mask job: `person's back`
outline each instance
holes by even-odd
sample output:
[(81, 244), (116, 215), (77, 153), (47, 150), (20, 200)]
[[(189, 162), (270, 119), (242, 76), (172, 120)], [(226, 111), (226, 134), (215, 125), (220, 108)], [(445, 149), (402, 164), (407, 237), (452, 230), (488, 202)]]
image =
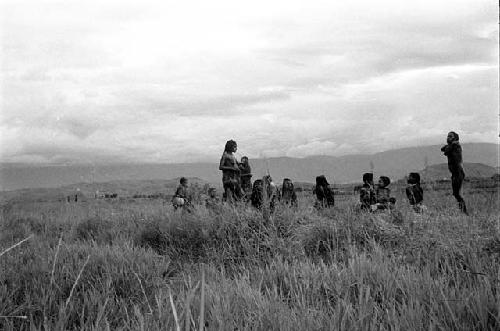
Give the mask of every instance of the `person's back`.
[(297, 198), (294, 187), (293, 183), (289, 178), (285, 178), (282, 185), (281, 200), (285, 205), (296, 206), (297, 206)]
[(367, 173), (363, 174), (363, 185), (360, 190), (360, 197), (361, 209), (367, 210), (371, 210), (371, 206), (375, 204), (376, 204), (376, 196), (374, 188), (373, 179), (373, 174), (371, 173)]
[(410, 173), (408, 177), (407, 184), (408, 184), (405, 191), (409, 202), (411, 206), (415, 206), (421, 204), (423, 200), (423, 190), (420, 184), (420, 175), (417, 173)]
[(254, 181), (253, 186), (252, 192), (250, 200), (251, 200), (251, 203), (254, 208), (260, 209), (262, 208), (263, 198), (263, 181), (260, 179)]
[(315, 192), (317, 199), (317, 207), (333, 207), (335, 203), (334, 198), (334, 194), (325, 176), (321, 174), (321, 176), (316, 177), (316, 185)]
[(248, 161), (248, 157), (244, 156), (243, 158), (242, 156), (241, 163), (239, 164), (241, 183), (241, 187), (245, 194), (249, 194), (250, 193), (252, 189), (251, 178), (252, 177), (251, 168)]
[(391, 190), (388, 186), (390, 185), (390, 180), (389, 178), (385, 176), (381, 176), (379, 180), (379, 183), (376, 190), (376, 200), (378, 208), (379, 209), (387, 209), (389, 205), (389, 199), (391, 198), (390, 193), (391, 195)]

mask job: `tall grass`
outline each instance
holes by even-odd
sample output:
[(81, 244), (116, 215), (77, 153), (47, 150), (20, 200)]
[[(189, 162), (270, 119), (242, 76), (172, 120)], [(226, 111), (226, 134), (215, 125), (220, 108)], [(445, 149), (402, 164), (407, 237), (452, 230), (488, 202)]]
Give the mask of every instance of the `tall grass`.
[(98, 201), (72, 205), (51, 203), (17, 204), (4, 209), (0, 222), (0, 252), (31, 235), (35, 236), (0, 256), (0, 330), (81, 330), (119, 329), (134, 330), (194, 329), (331, 330), (387, 329), (396, 330), (494, 330), (500, 328), (500, 240), (498, 195), (478, 194), (467, 196), (472, 215), (468, 217), (460, 214), (451, 197), (428, 192), (428, 212), (421, 215), (416, 214), (399, 199), (398, 220), (390, 213), (370, 214), (357, 212), (354, 198), (342, 199), (334, 209), (315, 211), (310, 197), (302, 197), (298, 211), (280, 205), (269, 220), (251, 208), (226, 206), (216, 213), (197, 205), (191, 213), (174, 210), (157, 202), (106, 204)]

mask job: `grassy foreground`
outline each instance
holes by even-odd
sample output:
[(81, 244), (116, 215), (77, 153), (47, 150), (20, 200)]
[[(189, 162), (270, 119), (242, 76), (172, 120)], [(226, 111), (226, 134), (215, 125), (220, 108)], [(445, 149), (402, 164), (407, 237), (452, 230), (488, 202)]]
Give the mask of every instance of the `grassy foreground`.
[[(312, 201), (307, 196), (300, 200), (301, 207), (296, 211), (280, 207), (270, 221), (264, 221), (261, 214), (251, 209), (225, 206), (216, 214), (200, 206), (191, 214), (176, 212), (156, 201), (128, 202), (91, 201), (79, 204), (51, 203), (19, 203), (3, 207), (0, 223), (0, 330), (184, 330), (205, 328), (215, 330), (500, 330), (500, 239), (498, 194), (480, 193), (465, 196), (472, 212), (469, 217), (460, 214), (451, 196), (431, 191), (425, 195), (428, 211), (423, 215), (414, 215), (400, 196), (398, 210), (401, 215), (379, 214), (362, 214), (355, 210), (356, 196), (340, 201), (335, 209), (318, 212), (310, 208)], [(1, 253), (25, 238), (30, 238), (7, 252)]]

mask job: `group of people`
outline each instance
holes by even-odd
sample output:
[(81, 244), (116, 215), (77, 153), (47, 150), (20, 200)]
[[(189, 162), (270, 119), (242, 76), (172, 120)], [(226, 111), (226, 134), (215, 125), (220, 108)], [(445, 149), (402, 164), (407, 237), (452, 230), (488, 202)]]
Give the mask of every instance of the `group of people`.
[[(269, 175), (251, 182), (252, 175), (248, 157), (243, 156), (239, 163), (234, 154), (237, 150), (237, 143), (233, 140), (228, 140), (225, 145), (224, 151), (220, 161), (219, 168), (222, 172), (223, 200), (230, 203), (238, 201), (249, 202), (254, 208), (261, 209), (266, 202), (268, 207), (273, 212), (277, 201), (293, 207), (297, 207), (297, 198), (292, 180), (288, 178), (284, 179), (280, 190)], [(374, 182), (373, 173), (365, 173), (362, 178), (363, 184), (360, 190), (360, 209), (366, 211), (393, 210), (397, 199), (391, 195), (390, 178), (386, 176), (380, 176), (377, 186)], [(451, 177), (453, 194), (459, 205), (460, 210), (467, 214), (466, 204), (460, 193), (461, 187), (465, 176), (462, 160), (462, 151), (457, 133), (451, 131), (447, 137), (447, 144), (440, 149), (448, 159), (448, 167), (452, 175)], [(426, 209), (423, 205), (423, 190), (419, 173), (411, 172), (408, 176), (405, 192), (409, 203), (415, 212), (419, 213)], [(316, 185), (314, 191), (316, 198), (315, 207), (319, 209), (332, 207), (335, 205), (334, 192), (324, 175), (316, 177)], [(187, 178), (182, 177), (172, 201), (175, 208), (184, 207), (189, 207), (191, 203), (188, 194)], [(220, 203), (215, 188), (210, 188), (205, 203), (208, 208), (212, 208)]]

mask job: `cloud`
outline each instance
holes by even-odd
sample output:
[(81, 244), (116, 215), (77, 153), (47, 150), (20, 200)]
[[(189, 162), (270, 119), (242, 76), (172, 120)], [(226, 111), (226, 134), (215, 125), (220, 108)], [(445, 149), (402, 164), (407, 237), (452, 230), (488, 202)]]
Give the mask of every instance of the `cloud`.
[(413, 3), (385, 0), (375, 6), (360, 0), (344, 3), (325, 1), (256, 2), (244, 7), (230, 1), (210, 3), (198, 2), (148, 1), (144, 4), (112, 1), (67, 2), (23, 1), (2, 3), (1, 78), (1, 119), (0, 150), (3, 161), (106, 160), (181, 162), (218, 159), (225, 141), (232, 138), (238, 141), (241, 152), (251, 156), (297, 156), (375, 152), (391, 148), (441, 142), (443, 133), (453, 129), (461, 132), (464, 141), (498, 141), (498, 40), (497, 7), (486, 1), (428, 1)]

